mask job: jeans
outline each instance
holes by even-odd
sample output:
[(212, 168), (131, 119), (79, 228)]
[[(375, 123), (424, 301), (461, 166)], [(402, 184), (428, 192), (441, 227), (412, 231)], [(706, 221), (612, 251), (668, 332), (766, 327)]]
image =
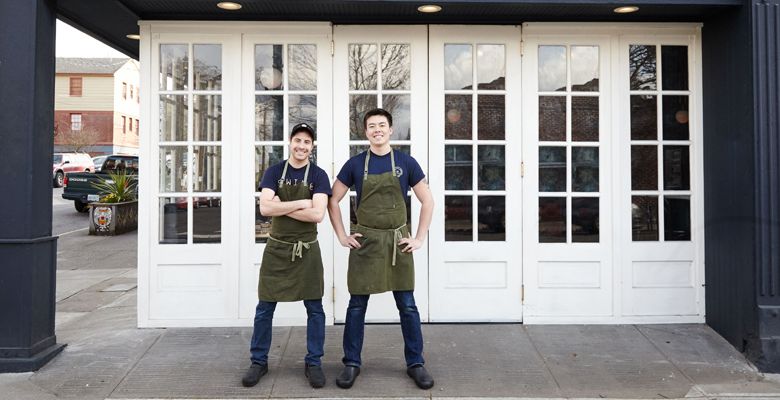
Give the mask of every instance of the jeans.
[[(423, 353), (423, 342), (420, 319), (414, 298), (413, 291), (394, 291), (393, 293), (400, 318), (402, 332), (404, 340), (404, 353), (407, 367), (424, 364)], [(347, 310), (344, 330), (343, 343), (344, 356), (342, 362), (348, 366), (361, 366), (361, 354), (364, 336), (365, 316), (370, 295), (351, 295)]]
[[(258, 364), (267, 364), (268, 356), (272, 338), (272, 324), (273, 316), (277, 302), (269, 302), (259, 301), (256, 310), (254, 322), (254, 329), (250, 347), (251, 357), (251, 362)], [(303, 302), (307, 312), (307, 354), (304, 362), (308, 365), (321, 365), (321, 358), (324, 353), (325, 317), (321, 299), (314, 300), (304, 300)]]

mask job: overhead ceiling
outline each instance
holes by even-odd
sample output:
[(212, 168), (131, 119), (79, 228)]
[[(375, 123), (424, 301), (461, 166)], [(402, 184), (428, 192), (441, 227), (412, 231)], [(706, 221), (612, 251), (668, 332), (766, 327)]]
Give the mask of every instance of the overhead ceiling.
[[(138, 33), (137, 20), (314, 21), (326, 21), (338, 24), (514, 24), (536, 21), (609, 21), (632, 22), (644, 21), (665, 22), (701, 22), (714, 15), (744, 4), (746, 0), (642, 0), (637, 2), (616, 0), (565, 0), (540, 2), (528, 0), (470, 1), (441, 1), (359, 0), (345, 1), (323, 0), (293, 0), (279, 1), (257, 0), (236, 0), (244, 6), (238, 11), (226, 11), (216, 7), (217, 0), (57, 0), (59, 18), (135, 59), (138, 55), (138, 41), (126, 38), (127, 34)], [(422, 14), (416, 10), (419, 5), (429, 3), (442, 5), (442, 11), (434, 14)], [(615, 7), (627, 4), (640, 6), (639, 13), (618, 15), (612, 11)]]

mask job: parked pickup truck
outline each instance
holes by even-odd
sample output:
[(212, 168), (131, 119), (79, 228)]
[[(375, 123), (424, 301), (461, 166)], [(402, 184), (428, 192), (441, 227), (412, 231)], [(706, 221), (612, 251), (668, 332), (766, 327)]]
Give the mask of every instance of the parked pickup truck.
[(64, 190), (62, 196), (64, 199), (73, 200), (75, 209), (79, 212), (85, 212), (89, 209), (89, 204), (100, 200), (100, 194), (93, 184), (108, 178), (111, 172), (119, 172), (124, 171), (129, 174), (136, 175), (138, 170), (138, 156), (114, 155), (109, 155), (100, 167), (99, 172), (91, 173), (67, 173), (64, 179)]

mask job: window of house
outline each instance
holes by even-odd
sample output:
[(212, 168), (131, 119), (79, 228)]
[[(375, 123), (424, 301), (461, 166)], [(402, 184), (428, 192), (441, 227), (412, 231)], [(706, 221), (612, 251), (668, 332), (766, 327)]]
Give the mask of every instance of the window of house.
[(132, 100), (134, 97), (134, 89), (133, 85), (130, 85), (130, 99)]
[(140, 130), (139, 129), (139, 121), (137, 118), (135, 121), (136, 131)]
[(80, 131), (82, 128), (82, 115), (80, 114), (70, 114), (71, 126), (71, 130), (74, 131)]
[(131, 133), (133, 130), (133, 120), (132, 118), (128, 118), (129, 130)]
[(122, 97), (123, 99), (127, 99), (127, 84), (123, 82), (122, 85)]
[(126, 123), (126, 117), (124, 116), (122, 116), (122, 129), (123, 133), (126, 133), (127, 124)]
[(79, 97), (82, 96), (82, 77), (70, 77), (69, 82), (69, 95), (71, 96), (75, 96)]

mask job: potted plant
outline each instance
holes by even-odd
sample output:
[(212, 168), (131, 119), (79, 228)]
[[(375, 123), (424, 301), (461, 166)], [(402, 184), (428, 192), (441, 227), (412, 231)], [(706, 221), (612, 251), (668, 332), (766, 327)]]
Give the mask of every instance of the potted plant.
[(124, 171), (108, 173), (108, 177), (99, 182), (93, 183), (93, 187), (100, 192), (100, 201), (91, 204), (90, 213), (90, 235), (116, 235), (137, 229), (138, 212), (137, 189), (136, 175), (129, 175)]

